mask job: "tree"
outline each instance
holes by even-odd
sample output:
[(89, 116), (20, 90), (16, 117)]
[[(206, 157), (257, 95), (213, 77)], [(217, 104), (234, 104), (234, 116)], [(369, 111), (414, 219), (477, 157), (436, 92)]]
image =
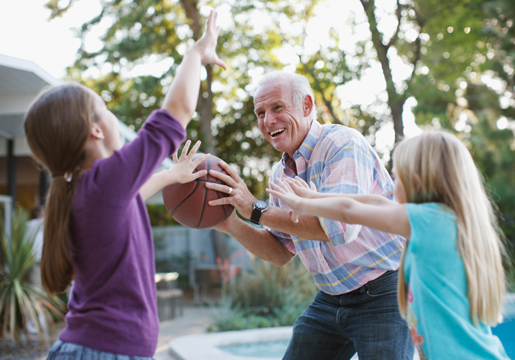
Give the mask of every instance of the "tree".
[[(483, 52), (477, 44), (477, 40), (480, 35), (482, 18), (479, 9), (481, 0), (460, 0), (451, 2), (438, 0), (404, 2), (397, 0), (393, 15), (388, 13), (386, 9), (377, 8), (375, 0), (360, 0), (368, 19), (372, 42), (386, 82), (387, 102), (394, 125), (396, 142), (400, 141), (404, 135), (402, 116), (404, 105), (409, 97), (414, 96), (422, 108), (416, 109), (419, 115), (424, 114), (424, 120), (433, 120), (433, 105), (446, 105), (455, 101), (454, 94), (459, 79), (473, 60)], [(395, 82), (392, 70), (392, 63), (397, 56), (412, 69), (404, 80)], [(386, 33), (381, 21), (389, 18), (394, 17), (397, 25), (392, 33)], [(435, 107), (437, 118), (442, 117), (441, 107)], [(442, 118), (443, 123), (448, 119)], [(429, 114), (425, 114), (428, 109)]]

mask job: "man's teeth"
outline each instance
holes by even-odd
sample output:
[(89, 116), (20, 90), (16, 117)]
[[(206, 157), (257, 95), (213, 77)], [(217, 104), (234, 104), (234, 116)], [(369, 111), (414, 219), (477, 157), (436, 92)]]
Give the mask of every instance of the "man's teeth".
[(273, 136), (285, 130), (285, 128), (283, 128), (270, 132), (270, 135)]

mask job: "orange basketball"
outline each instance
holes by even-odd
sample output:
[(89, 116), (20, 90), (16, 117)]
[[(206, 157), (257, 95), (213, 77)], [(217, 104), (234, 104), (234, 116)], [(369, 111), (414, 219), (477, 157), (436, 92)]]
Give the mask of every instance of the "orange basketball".
[[(208, 204), (209, 201), (228, 196), (228, 194), (209, 189), (205, 187), (205, 182), (212, 182), (226, 185), (209, 174), (209, 170), (213, 170), (226, 173), (219, 165), (220, 159), (212, 154), (208, 159), (197, 166), (196, 171), (204, 170), (208, 170), (208, 174), (191, 182), (183, 184), (177, 183), (171, 184), (163, 188), (162, 193), (164, 203), (167, 210), (177, 222), (187, 227), (200, 229), (211, 228), (221, 223), (228, 218), (234, 209), (233, 205), (228, 205), (212, 206)], [(197, 153), (193, 160), (204, 154)]]

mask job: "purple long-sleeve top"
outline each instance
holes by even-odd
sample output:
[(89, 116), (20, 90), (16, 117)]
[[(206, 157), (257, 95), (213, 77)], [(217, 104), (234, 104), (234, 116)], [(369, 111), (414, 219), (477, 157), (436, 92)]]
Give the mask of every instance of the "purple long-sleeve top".
[(147, 181), (164, 159), (174, 153), (186, 136), (182, 125), (166, 111), (158, 110), (151, 114), (134, 141), (128, 144), (108, 158), (95, 161), (90, 170), (85, 171), (79, 178), (72, 204), (70, 228), (70, 237), (73, 248), (75, 268), (74, 281), (68, 305), (69, 311), (66, 316), (66, 327), (59, 336), (60, 340), (108, 352), (133, 356), (153, 357), (157, 344), (159, 324), (157, 313), (157, 302), (154, 276), (155, 268), (153, 245), (150, 223), (146, 207), (139, 191), (143, 184)]

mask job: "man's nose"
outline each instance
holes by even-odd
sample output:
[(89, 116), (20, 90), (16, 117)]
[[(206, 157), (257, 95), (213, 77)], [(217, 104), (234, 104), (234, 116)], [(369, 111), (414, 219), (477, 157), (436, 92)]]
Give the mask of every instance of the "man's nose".
[(266, 112), (263, 121), (265, 126), (269, 126), (275, 123), (275, 118), (272, 113)]

